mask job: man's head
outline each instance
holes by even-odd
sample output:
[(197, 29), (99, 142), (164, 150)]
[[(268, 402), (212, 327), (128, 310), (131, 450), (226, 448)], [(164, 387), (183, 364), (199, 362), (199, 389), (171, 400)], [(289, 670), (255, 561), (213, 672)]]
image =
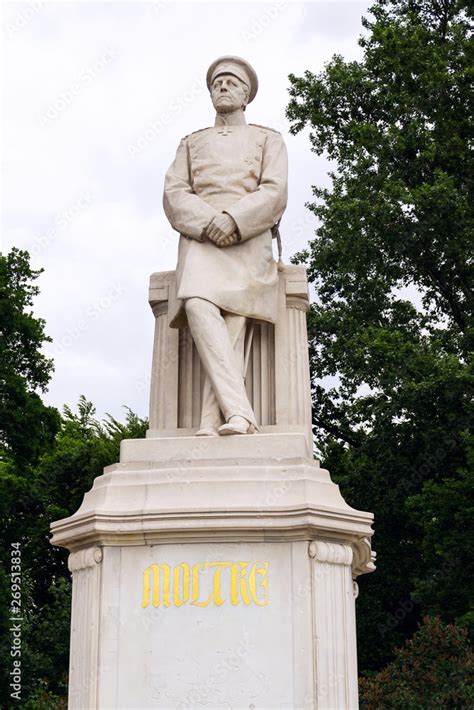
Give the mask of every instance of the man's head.
[(217, 113), (225, 114), (234, 112), (240, 109), (244, 110), (248, 102), (249, 92), (249, 87), (242, 81), (233, 75), (234, 74), (219, 74), (214, 80), (211, 87), (211, 96), (214, 107)]
[(258, 80), (255, 72), (249, 63), (239, 57), (231, 56), (224, 56), (214, 61), (208, 69), (206, 80), (210, 91), (213, 104), (218, 113), (231, 113), (241, 109), (245, 110), (246, 105), (255, 97), (258, 87)]

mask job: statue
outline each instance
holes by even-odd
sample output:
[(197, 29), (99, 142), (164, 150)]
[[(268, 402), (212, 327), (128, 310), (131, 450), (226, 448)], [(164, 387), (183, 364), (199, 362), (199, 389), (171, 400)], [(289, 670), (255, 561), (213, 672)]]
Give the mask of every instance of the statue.
[(251, 434), (259, 427), (245, 390), (245, 373), (246, 327), (249, 320), (275, 322), (277, 315), (278, 281), (277, 265), (272, 255), (272, 231), (285, 210), (287, 198), (287, 152), (281, 135), (273, 129), (246, 123), (244, 110), (257, 94), (258, 84), (256, 73), (247, 61), (235, 56), (225, 56), (213, 61), (207, 73), (207, 84), (216, 113), (215, 125), (192, 133), (181, 140), (175, 159), (166, 174), (163, 201), (165, 213), (172, 226), (180, 235), (176, 275), (178, 308), (170, 324), (172, 328), (189, 327), (206, 373), (200, 425), (196, 436)]
[[(73, 710), (111, 708), (230, 707), (346, 709), (358, 708), (355, 602), (356, 588), (352, 578), (375, 569), (370, 545), (372, 514), (349, 507), (328, 474), (313, 457), (310, 374), (306, 322), (309, 299), (306, 271), (300, 264), (278, 268), (272, 254), (272, 231), (286, 207), (287, 159), (282, 136), (271, 129), (245, 124), (244, 109), (257, 92), (257, 77), (248, 63), (236, 57), (223, 57), (212, 64), (206, 78), (217, 113), (215, 125), (183, 138), (165, 180), (164, 207), (172, 226), (180, 232), (178, 270), (151, 274), (149, 298), (155, 322), (150, 404), (150, 427), (145, 438), (122, 440), (119, 461), (97, 477), (76, 514), (53, 523), (53, 544), (70, 549), (68, 565), (73, 575), (72, 614), (68, 709)], [(245, 660), (222, 679), (217, 670), (235, 649), (244, 651)], [(192, 438), (197, 426), (205, 440)], [(242, 435), (221, 441), (217, 435)], [(247, 397), (244, 374), (253, 407)]]

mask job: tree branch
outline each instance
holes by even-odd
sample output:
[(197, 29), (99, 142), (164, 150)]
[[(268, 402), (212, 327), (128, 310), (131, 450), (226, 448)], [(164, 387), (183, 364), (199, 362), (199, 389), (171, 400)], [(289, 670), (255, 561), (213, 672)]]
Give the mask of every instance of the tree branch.
[(356, 437), (351, 434), (344, 433), (333, 423), (329, 423), (317, 417), (313, 417), (313, 421), (316, 426), (318, 426), (328, 433), (343, 441), (351, 446), (356, 448), (360, 447), (360, 441)]

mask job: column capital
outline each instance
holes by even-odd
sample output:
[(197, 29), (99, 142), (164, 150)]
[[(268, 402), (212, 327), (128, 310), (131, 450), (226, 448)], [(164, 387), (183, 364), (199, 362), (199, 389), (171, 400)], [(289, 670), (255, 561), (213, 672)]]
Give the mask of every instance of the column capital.
[(166, 315), (168, 312), (168, 300), (164, 301), (158, 301), (150, 302), (151, 307), (155, 318), (157, 318), (162, 315)]
[(367, 536), (349, 544), (319, 540), (314, 540), (309, 543), (308, 553), (311, 558), (318, 562), (322, 562), (333, 564), (352, 565), (352, 574), (354, 579), (361, 574), (373, 572), (376, 568), (375, 564), (376, 552), (371, 549), (371, 542)]
[(283, 271), (285, 282), (286, 308), (294, 308), (306, 312), (309, 308), (309, 297), (307, 276), (305, 268), (301, 266), (291, 265), (284, 267)]
[(175, 271), (170, 271), (166, 272), (158, 272), (151, 274), (149, 286), (149, 303), (155, 315), (155, 317), (168, 310), (169, 291), (175, 275)]
[(101, 547), (94, 546), (74, 552), (69, 555), (68, 562), (68, 567), (71, 573), (100, 564), (102, 561), (103, 556)]
[(313, 540), (309, 545), (309, 556), (319, 562), (324, 562), (332, 564), (351, 565), (353, 558), (353, 552), (350, 545), (340, 543), (317, 540)]
[(370, 538), (364, 537), (358, 540), (353, 546), (353, 551), (354, 553), (352, 566), (353, 568), (353, 576), (355, 579), (358, 575), (373, 572), (376, 568), (375, 562), (376, 558), (376, 552), (372, 550)]

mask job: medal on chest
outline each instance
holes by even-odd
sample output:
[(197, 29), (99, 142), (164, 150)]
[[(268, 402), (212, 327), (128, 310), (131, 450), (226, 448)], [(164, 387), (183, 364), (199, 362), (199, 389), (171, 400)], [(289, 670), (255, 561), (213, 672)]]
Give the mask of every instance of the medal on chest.
[(231, 170), (235, 174), (244, 176), (248, 174), (255, 176), (260, 174), (262, 147), (255, 139), (254, 133), (245, 126), (229, 126), (225, 125), (210, 130), (203, 134), (194, 136), (191, 145), (191, 157), (193, 174), (198, 174), (209, 170), (218, 169)]

